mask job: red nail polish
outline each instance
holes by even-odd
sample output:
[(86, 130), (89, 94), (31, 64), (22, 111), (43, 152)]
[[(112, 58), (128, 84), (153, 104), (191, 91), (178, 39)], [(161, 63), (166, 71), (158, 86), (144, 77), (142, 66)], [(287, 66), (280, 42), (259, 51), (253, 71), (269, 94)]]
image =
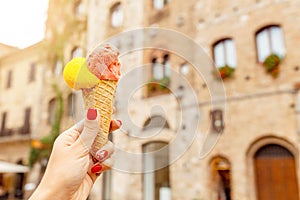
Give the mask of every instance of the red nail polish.
[(118, 121), (120, 126), (122, 126), (122, 121), (120, 120), (116, 120)]
[(107, 157), (108, 155), (108, 151), (104, 150), (101, 151), (96, 154), (96, 156), (99, 162), (103, 162)]
[(95, 109), (89, 108), (87, 114), (87, 118), (90, 120), (95, 120), (97, 117), (97, 110)]
[(101, 171), (102, 167), (100, 164), (98, 164), (96, 165), (91, 168), (91, 172), (93, 173), (97, 173)]

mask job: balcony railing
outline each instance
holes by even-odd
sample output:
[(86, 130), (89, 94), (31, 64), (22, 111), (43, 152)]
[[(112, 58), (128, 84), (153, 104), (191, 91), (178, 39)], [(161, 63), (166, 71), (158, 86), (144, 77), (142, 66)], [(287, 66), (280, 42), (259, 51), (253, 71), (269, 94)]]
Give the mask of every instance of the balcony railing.
[(21, 126), (23, 127), (15, 128), (5, 128), (7, 129), (0, 130), (0, 138), (5, 137), (12, 137), (16, 136), (17, 137), (23, 135), (29, 136), (30, 134), (30, 127), (26, 126)]

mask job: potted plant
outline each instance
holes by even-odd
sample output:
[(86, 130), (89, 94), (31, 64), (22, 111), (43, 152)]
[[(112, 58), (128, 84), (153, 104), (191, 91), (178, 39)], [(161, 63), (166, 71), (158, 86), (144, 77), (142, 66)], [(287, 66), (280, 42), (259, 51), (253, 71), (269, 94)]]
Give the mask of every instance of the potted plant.
[[(226, 64), (227, 65), (221, 66), (223, 67), (218, 67), (218, 71), (216, 71), (220, 74), (219, 75), (222, 79), (226, 79), (227, 78), (232, 77), (235, 70), (235, 68), (231, 67), (230, 66)], [(218, 76), (218, 74), (215, 75)]]
[(170, 82), (170, 78), (166, 76), (165, 76), (161, 79), (154, 79), (154, 78), (150, 80), (151, 81), (147, 84), (148, 90), (151, 93), (164, 93), (168, 91), (168, 87)]
[(266, 57), (266, 58), (263, 63), (263, 67), (264, 67), (267, 73), (272, 74), (270, 75), (274, 78), (277, 78), (279, 74), (280, 70), (279, 65), (281, 63), (281, 59), (278, 55), (273, 53)]

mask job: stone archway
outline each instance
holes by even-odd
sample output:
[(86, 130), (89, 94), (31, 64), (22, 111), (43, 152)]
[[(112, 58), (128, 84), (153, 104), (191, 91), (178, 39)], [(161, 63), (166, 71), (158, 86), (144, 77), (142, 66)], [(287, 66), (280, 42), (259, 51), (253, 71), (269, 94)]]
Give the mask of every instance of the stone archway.
[(212, 176), (212, 187), (214, 191), (214, 194), (213, 199), (220, 200), (230, 200), (232, 199), (231, 195), (232, 197), (231, 190), (232, 192), (231, 183), (231, 164), (228, 159), (222, 156), (218, 155), (212, 159), (210, 163)]

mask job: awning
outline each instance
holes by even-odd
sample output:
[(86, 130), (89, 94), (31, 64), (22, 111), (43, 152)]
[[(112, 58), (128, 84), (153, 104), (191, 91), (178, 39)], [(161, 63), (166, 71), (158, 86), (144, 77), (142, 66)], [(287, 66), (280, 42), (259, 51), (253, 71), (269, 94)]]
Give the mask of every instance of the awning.
[(25, 173), (29, 171), (29, 167), (17, 164), (1, 161), (0, 162), (0, 173)]

